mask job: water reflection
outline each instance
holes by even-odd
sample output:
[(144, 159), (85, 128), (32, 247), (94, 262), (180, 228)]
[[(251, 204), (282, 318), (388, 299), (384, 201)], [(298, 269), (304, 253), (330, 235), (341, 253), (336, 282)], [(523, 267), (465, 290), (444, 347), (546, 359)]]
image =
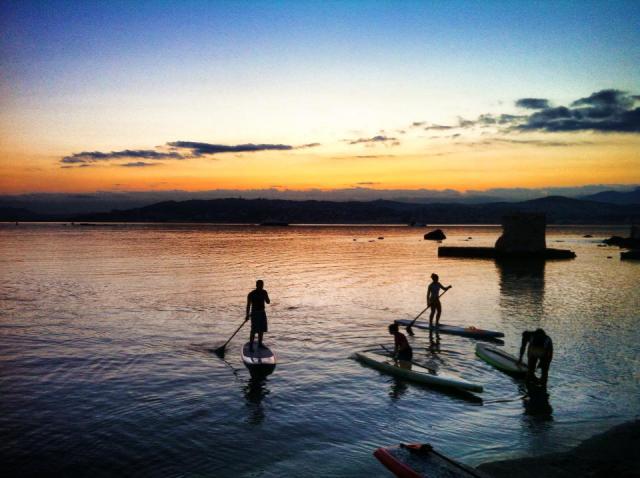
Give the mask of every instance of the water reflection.
[(440, 335), (437, 331), (435, 332), (431, 330), (429, 332), (429, 344), (426, 350), (430, 357), (434, 360), (444, 363), (444, 361), (440, 355), (441, 351), (440, 346), (441, 341), (440, 339)]
[(527, 383), (525, 386), (526, 390), (526, 394), (523, 400), (524, 414), (525, 416), (534, 417), (540, 421), (552, 421), (553, 419), (552, 415), (553, 409), (549, 401), (549, 394), (546, 388), (538, 385)]
[(389, 397), (393, 399), (393, 400), (397, 400), (401, 398), (408, 390), (408, 386), (406, 382), (396, 377), (392, 377), (392, 381), (389, 390)]
[(248, 423), (255, 425), (262, 423), (265, 417), (262, 401), (270, 392), (267, 386), (267, 378), (250, 378), (245, 385), (243, 389), (247, 406), (249, 410)]
[(500, 306), (503, 312), (508, 315), (510, 322), (516, 317), (539, 319), (544, 316), (545, 260), (496, 260), (495, 264), (499, 274), (500, 300)]

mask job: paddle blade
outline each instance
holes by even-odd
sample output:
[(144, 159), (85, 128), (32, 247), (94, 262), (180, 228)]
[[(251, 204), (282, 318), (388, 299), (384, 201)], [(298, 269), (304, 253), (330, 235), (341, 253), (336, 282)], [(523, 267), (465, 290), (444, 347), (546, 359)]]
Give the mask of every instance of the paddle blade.
[(214, 352), (217, 356), (223, 359), (225, 354), (225, 345), (222, 346), (215, 349)]

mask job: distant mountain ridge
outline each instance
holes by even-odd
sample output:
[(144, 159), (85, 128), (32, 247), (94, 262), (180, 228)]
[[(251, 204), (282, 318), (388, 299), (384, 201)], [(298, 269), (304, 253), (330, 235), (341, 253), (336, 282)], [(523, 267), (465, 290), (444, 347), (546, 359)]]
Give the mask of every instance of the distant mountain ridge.
[(250, 223), (274, 222), (327, 224), (345, 223), (372, 223), (405, 224), (412, 222), (431, 223), (499, 223), (503, 215), (519, 211), (546, 213), (548, 223), (627, 223), (640, 220), (640, 207), (618, 205), (555, 196), (516, 203), (500, 202), (474, 205), (453, 203), (416, 204), (383, 200), (364, 202), (354, 202), (308, 201), (224, 199), (176, 201), (163, 202), (144, 207), (106, 213), (80, 215), (75, 219), (80, 221), (189, 222)]
[(0, 209), (0, 220), (7, 221), (58, 220), (81, 222), (101, 221), (110, 222), (197, 222), (220, 223), (257, 224), (267, 222), (279, 222), (296, 224), (408, 224), (412, 222), (432, 224), (462, 223), (475, 224), (500, 223), (503, 215), (518, 212), (529, 212), (546, 213), (548, 224), (627, 224), (640, 221), (640, 204), (626, 205), (576, 199), (559, 196), (552, 196), (521, 202), (495, 202), (482, 204), (436, 203), (424, 204), (382, 200), (364, 202), (354, 201), (342, 202), (309, 200), (299, 201), (264, 199), (238, 199), (234, 198), (205, 200), (165, 201), (143, 207), (63, 217), (44, 217), (23, 209), (7, 208)]
[(617, 204), (633, 204), (640, 205), (640, 186), (632, 191), (625, 192), (615, 191), (605, 191), (585, 196), (581, 196), (580, 199)]

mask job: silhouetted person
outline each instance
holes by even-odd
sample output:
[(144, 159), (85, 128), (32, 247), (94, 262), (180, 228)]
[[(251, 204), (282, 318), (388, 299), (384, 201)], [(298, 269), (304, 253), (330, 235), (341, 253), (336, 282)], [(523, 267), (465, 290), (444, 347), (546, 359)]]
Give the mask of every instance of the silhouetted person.
[(267, 322), (267, 318), (265, 310), (265, 303), (269, 305), (270, 301), (267, 291), (263, 289), (264, 283), (262, 280), (256, 280), (256, 288), (247, 295), (246, 317), (245, 321), (251, 319), (250, 346), (252, 350), (256, 332), (258, 335), (258, 347), (263, 347), (263, 333), (268, 331)]
[(553, 344), (551, 338), (547, 335), (543, 329), (539, 328), (534, 331), (527, 331), (523, 332), (521, 345), (518, 363), (521, 363), (525, 350), (528, 347), (527, 357), (528, 361), (528, 366), (527, 381), (532, 382), (535, 380), (535, 371), (538, 366), (541, 370), (541, 376), (540, 381), (541, 385), (546, 387), (548, 377), (548, 373), (553, 356)]
[(413, 356), (412, 349), (408, 342), (406, 336), (399, 331), (398, 324), (393, 323), (388, 326), (389, 333), (394, 336), (394, 358), (401, 361), (411, 361)]
[(427, 294), (427, 305), (431, 307), (430, 315), (429, 319), (430, 327), (433, 327), (433, 320), (435, 315), (436, 321), (436, 327), (438, 327), (440, 318), (442, 311), (439, 295), (440, 295), (439, 290), (447, 291), (453, 286), (450, 285), (446, 287), (440, 284), (438, 275), (434, 273), (431, 276), (432, 282), (429, 284)]

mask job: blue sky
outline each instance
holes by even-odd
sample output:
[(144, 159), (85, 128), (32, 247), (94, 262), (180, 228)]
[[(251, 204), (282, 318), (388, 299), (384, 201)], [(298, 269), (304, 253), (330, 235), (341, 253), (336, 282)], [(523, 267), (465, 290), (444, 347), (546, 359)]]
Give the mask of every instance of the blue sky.
[(4, 1), (0, 7), (0, 58), (3, 74), (0, 80), (3, 115), (0, 132), (7, 156), (31, 147), (34, 155), (64, 155), (79, 151), (150, 147), (170, 141), (187, 140), (235, 144), (254, 142), (275, 143), (337, 142), (350, 135), (374, 135), (379, 129), (404, 127), (414, 121), (449, 122), (489, 113), (512, 113), (514, 100), (524, 97), (547, 98), (560, 105), (610, 87), (637, 94), (640, 88), (640, 2), (580, 2), (468, 1), (413, 2), (335, 1), (322, 2), (106, 1), (102, 2)]

